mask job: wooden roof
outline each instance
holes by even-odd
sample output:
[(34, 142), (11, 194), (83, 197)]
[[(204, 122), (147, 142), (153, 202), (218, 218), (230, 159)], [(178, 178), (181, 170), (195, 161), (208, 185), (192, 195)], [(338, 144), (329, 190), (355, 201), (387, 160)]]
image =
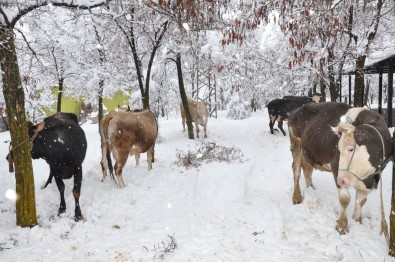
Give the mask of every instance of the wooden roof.
[(365, 65), (364, 72), (367, 74), (379, 74), (380, 67), (382, 69), (382, 73), (388, 73), (389, 68), (392, 66), (393, 69), (395, 66), (395, 54), (393, 54), (388, 57), (377, 61), (373, 63), (366, 66)]
[[(378, 59), (370, 58), (369, 61), (367, 59), (364, 69), (364, 73), (367, 74), (379, 74), (379, 70), (381, 69), (383, 74), (384, 73), (388, 73), (390, 66), (395, 67), (395, 54), (392, 50), (392, 52), (387, 54), (388, 55), (383, 55)], [(355, 75), (355, 70), (351, 70), (353, 71), (347, 71), (343, 74), (348, 75)]]

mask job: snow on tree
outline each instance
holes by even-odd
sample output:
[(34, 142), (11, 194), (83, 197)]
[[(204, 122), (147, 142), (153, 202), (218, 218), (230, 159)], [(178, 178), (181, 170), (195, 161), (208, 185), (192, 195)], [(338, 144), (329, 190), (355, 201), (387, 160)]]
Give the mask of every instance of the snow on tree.
[(231, 98), (227, 106), (227, 118), (238, 120), (244, 119), (250, 117), (251, 115), (252, 110), (251, 109), (250, 102), (244, 100), (240, 97), (238, 93), (234, 93)]

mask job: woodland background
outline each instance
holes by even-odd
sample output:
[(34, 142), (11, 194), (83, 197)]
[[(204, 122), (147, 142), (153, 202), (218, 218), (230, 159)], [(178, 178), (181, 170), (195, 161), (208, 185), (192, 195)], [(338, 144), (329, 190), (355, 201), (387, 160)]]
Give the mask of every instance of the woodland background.
[[(270, 1), (234, 0), (215, 1), (165, 0), (130, 1), (112, 0), (2, 0), (0, 4), (0, 87), (4, 91), (0, 101), (10, 121), (10, 131), (12, 143), (17, 146), (27, 139), (26, 118), (37, 120), (43, 118), (42, 108), (61, 101), (61, 96), (83, 97), (86, 104), (90, 103), (97, 106), (100, 118), (105, 110), (102, 105), (102, 99), (120, 91), (134, 94), (130, 102), (131, 108), (152, 108), (158, 115), (165, 116), (178, 112), (179, 103), (185, 96), (209, 100), (212, 116), (218, 110), (227, 110), (229, 117), (236, 119), (249, 117), (252, 111), (264, 107), (271, 99), (287, 95), (306, 95), (310, 92), (321, 92), (331, 101), (340, 101), (348, 96), (345, 79), (347, 72), (355, 72), (353, 103), (357, 107), (370, 103), (377, 103), (377, 77), (365, 76), (362, 70), (374, 53), (375, 58), (393, 53), (395, 48), (394, 28), (395, 12), (393, 0), (274, 0)], [(15, 172), (18, 195), (23, 196), (17, 203), (17, 225), (31, 226), (36, 224), (30, 152), (28, 145), (23, 144), (15, 149)], [(50, 91), (55, 86), (62, 90), (57, 98)]]

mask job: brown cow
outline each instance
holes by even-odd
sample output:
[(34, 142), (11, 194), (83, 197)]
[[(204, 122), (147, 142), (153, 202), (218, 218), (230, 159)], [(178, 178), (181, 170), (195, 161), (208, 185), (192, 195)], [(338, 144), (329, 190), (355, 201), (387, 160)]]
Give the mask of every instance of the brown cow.
[[(198, 139), (199, 137), (199, 125), (203, 126), (204, 130), (204, 137), (207, 138), (207, 128), (208, 116), (208, 112), (207, 105), (208, 107), (208, 102), (204, 101), (198, 101), (200, 102), (190, 99), (188, 99), (188, 105), (190, 113), (192, 118), (192, 122), (195, 122), (196, 135)], [(183, 130), (185, 133), (185, 123), (186, 115), (183, 106), (182, 101), (180, 104), (180, 108), (182, 121)]]
[(152, 169), (153, 156), (155, 143), (158, 131), (158, 125), (154, 114), (148, 110), (143, 110), (139, 112), (121, 111), (113, 111), (103, 118), (100, 124), (101, 128), (100, 134), (101, 136), (102, 158), (101, 162), (103, 175), (103, 181), (107, 175), (107, 167), (110, 171), (111, 177), (114, 178), (111, 160), (111, 152), (116, 162), (114, 166), (117, 183), (121, 188), (125, 186), (122, 175), (122, 170), (128, 158), (128, 155), (135, 155), (137, 160), (140, 153), (147, 152), (148, 170)]
[(380, 171), (384, 160), (388, 158), (392, 152), (391, 136), (385, 121), (378, 113), (362, 108), (352, 108), (346, 104), (330, 102), (321, 104), (310, 103), (303, 106), (293, 112), (288, 119), (288, 123), (293, 161), (292, 165), (294, 178), (293, 204), (299, 204), (303, 200), (299, 184), (302, 167), (307, 185), (313, 187), (312, 178), (313, 169), (332, 172), (337, 183), (340, 205), (340, 212), (336, 228), (339, 233), (348, 233), (347, 207), (350, 201), (349, 187), (354, 187), (356, 191), (355, 204), (353, 219), (362, 222), (361, 213), (362, 207), (366, 202), (368, 193), (375, 189), (380, 179)]

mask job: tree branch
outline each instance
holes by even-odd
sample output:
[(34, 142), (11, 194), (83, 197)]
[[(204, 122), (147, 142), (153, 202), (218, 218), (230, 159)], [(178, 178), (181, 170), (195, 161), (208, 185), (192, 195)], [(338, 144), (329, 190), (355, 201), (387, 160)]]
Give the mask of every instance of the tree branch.
[[(15, 25), (19, 20), (19, 19), (28, 13), (38, 8), (51, 4), (54, 6), (59, 7), (72, 8), (76, 8), (84, 10), (87, 10), (101, 6), (102, 6), (112, 0), (102, 0), (102, 1), (95, 4), (89, 6), (87, 5), (82, 5), (74, 4), (72, 0), (71, 3), (57, 2), (48, 1), (44, 1), (40, 3), (35, 4), (19, 10), (18, 15), (15, 16), (9, 24), (10, 26), (14, 27)], [(6, 15), (2, 13), (4, 17)]]

